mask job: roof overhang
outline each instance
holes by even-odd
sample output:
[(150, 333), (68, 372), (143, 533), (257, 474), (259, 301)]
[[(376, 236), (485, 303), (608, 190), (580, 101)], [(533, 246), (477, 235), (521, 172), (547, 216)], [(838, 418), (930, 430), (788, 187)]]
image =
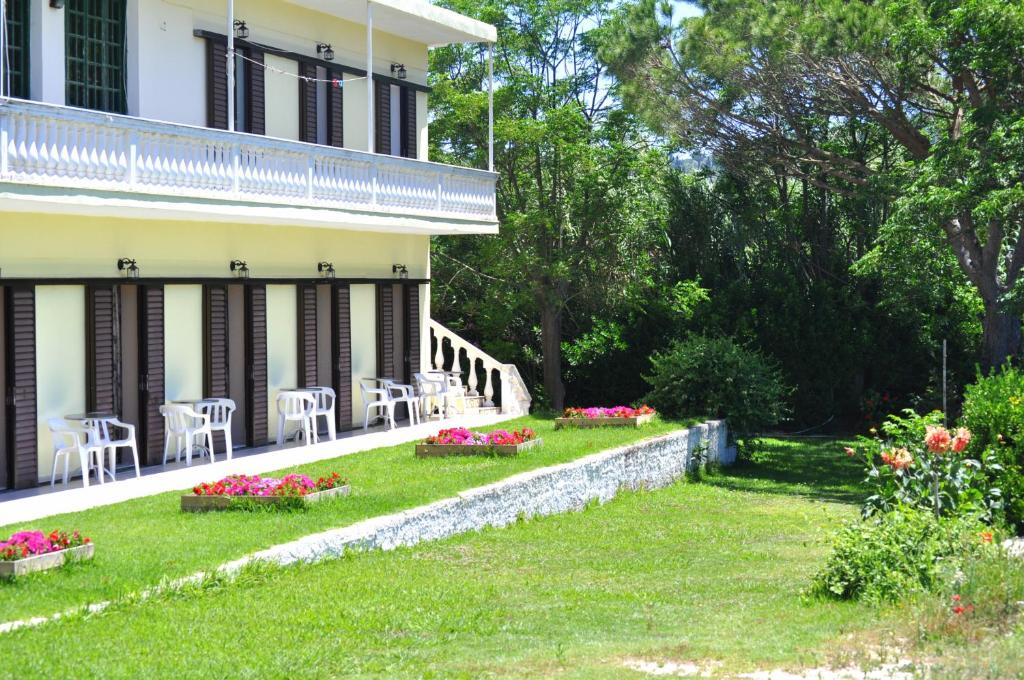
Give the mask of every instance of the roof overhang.
[[(372, 0), (375, 28), (434, 47), (451, 44), (466, 43), (497, 42), (497, 32), (494, 26), (434, 5), (424, 0)], [(292, 4), (361, 24), (366, 24), (366, 0), (285, 0)]]

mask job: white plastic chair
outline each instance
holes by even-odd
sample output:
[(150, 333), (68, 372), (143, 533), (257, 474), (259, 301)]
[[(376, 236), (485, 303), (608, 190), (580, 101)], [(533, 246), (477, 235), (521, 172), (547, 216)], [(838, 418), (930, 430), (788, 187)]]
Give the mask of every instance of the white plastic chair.
[[(198, 448), (200, 457), (205, 453), (209, 454), (211, 463), (215, 462), (213, 451), (213, 439), (209, 416), (195, 411), (191, 406), (182, 404), (166, 404), (160, 407), (160, 413), (165, 417), (166, 429), (165, 448), (163, 462), (166, 466), (173, 445), (175, 453), (175, 462), (179, 462), (182, 449), (186, 454), (186, 465), (190, 467), (194, 449)], [(197, 443), (197, 439), (205, 439), (206, 444), (205, 451), (202, 444)]]
[(394, 382), (387, 382), (385, 387), (391, 400), (396, 404), (405, 403), (409, 412), (410, 421), (411, 425), (416, 425), (420, 403), (420, 399), (415, 393), (413, 386)]
[(444, 399), (444, 390), (445, 382), (441, 377), (433, 378), (421, 373), (415, 373), (414, 378), (420, 398), (421, 417), (431, 417), (436, 411), (441, 418), (445, 418)]
[[(233, 451), (232, 428), (232, 417), (237, 407), (233, 400), (225, 398), (206, 399), (199, 403), (199, 412), (209, 417), (211, 431), (223, 433), (226, 449), (226, 459), (231, 460)], [(210, 454), (215, 455), (211, 444)]]
[(391, 429), (396, 428), (395, 417), (395, 403), (390, 397), (389, 390), (385, 388), (367, 387), (367, 383), (376, 386), (376, 381), (368, 379), (360, 379), (361, 396), (365, 405), (363, 431), (368, 429), (370, 409), (376, 409), (375, 419), (379, 417), (384, 419)]
[(83, 477), (83, 486), (88, 487), (90, 474), (95, 467), (99, 483), (104, 483), (105, 470), (103, 466), (104, 448), (101, 444), (90, 441), (94, 429), (83, 424), (73, 423), (58, 418), (48, 419), (48, 426), (53, 439), (54, 453), (50, 484), (52, 488), (55, 484), (56, 472), (59, 461), (63, 461), (63, 471), (62, 484), (67, 487), (69, 480), (69, 460), (72, 455), (78, 455)]
[[(444, 404), (445, 417), (448, 417), (449, 409), (454, 409), (456, 413), (460, 413), (464, 414), (466, 410), (466, 391), (459, 377), (455, 375), (450, 375), (439, 371), (437, 373), (442, 383), (442, 392)], [(461, 403), (461, 410), (455, 406), (456, 403)]]
[[(112, 479), (116, 479), (116, 455), (117, 449), (126, 448), (131, 451), (137, 478), (141, 476), (135, 426), (124, 422), (118, 419), (87, 420), (85, 424), (99, 433), (99, 439), (97, 443), (102, 445), (107, 450), (109, 457), (109, 469)], [(126, 436), (116, 440), (112, 434), (112, 428), (125, 430)]]
[(278, 446), (283, 446), (285, 441), (285, 431), (287, 423), (294, 422), (298, 425), (297, 437), (304, 437), (307, 444), (316, 443), (318, 439), (315, 427), (315, 421), (316, 399), (312, 393), (300, 391), (283, 391), (278, 394), (276, 401), (278, 414), (278, 427), (277, 442)]
[(316, 406), (314, 412), (314, 430), (318, 432), (318, 423), (320, 417), (324, 417), (327, 424), (328, 435), (331, 441), (336, 440), (336, 418), (335, 414), (336, 394), (332, 388), (328, 387), (313, 387), (311, 392), (316, 401)]

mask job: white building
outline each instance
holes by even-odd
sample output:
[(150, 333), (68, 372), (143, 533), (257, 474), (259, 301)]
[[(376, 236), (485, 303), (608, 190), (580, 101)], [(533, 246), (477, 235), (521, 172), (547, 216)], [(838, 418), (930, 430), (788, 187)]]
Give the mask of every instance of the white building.
[[(139, 427), (144, 465), (161, 462), (164, 427), (157, 408), (166, 401), (223, 395), (236, 400), (235, 443), (261, 445), (276, 428), (275, 394), (284, 387), (330, 385), (338, 392), (338, 422), (343, 430), (362, 423), (359, 379), (384, 375), (407, 381), (439, 356), (436, 339), (462, 344), (429, 320), (430, 235), (497, 233), (494, 173), (428, 162), (427, 54), (432, 45), (494, 42), (495, 28), (420, 0), (239, 0), (209, 3), (196, 0), (6, 0), (0, 121), (0, 387), (8, 405), (0, 411), (0, 488), (25, 488), (49, 479), (52, 452), (47, 419), (90, 410), (115, 412)], [(505, 368), (467, 347), (473, 366), (468, 385), (490, 398)], [(234, 48), (234, 84), (227, 54)]]

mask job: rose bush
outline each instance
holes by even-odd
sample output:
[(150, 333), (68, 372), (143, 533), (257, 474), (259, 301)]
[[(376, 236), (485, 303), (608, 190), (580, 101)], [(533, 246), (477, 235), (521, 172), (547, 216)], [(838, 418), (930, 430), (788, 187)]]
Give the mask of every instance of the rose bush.
[(862, 456), (867, 470), (866, 483), (874, 490), (864, 505), (864, 515), (869, 516), (903, 506), (927, 509), (937, 516), (971, 512), (990, 519), (993, 512), (1001, 509), (1002, 499), (1000, 490), (987, 482), (990, 476), (999, 469), (999, 464), (991, 455), (984, 455), (980, 460), (964, 455), (973, 437), (969, 429), (963, 428), (952, 431), (941, 425), (942, 415), (939, 411), (921, 417), (911, 410), (906, 410), (904, 416), (892, 415), (882, 424), (882, 432), (873, 431), (872, 437), (860, 437), (858, 446), (845, 449), (848, 456)]
[(38, 531), (28, 531), (18, 532), (12, 535), (6, 540), (0, 543), (0, 561), (14, 561), (38, 555), (46, 554), (72, 548), (91, 543), (91, 539), (83, 536), (76, 530), (70, 534), (58, 530), (54, 530), (48, 534)]

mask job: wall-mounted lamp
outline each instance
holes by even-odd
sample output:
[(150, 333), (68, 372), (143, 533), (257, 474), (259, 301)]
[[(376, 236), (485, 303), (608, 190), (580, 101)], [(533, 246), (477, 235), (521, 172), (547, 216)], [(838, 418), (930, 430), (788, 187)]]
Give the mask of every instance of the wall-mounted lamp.
[(124, 272), (126, 278), (136, 279), (139, 278), (140, 270), (135, 259), (127, 258), (120, 258), (117, 263), (118, 270)]
[(393, 274), (396, 274), (398, 278), (404, 280), (409, 278), (409, 275), (407, 266), (403, 264), (393, 264)]
[(232, 260), (229, 266), (231, 271), (235, 273), (240, 278), (249, 279), (250, 271), (246, 262), (239, 260)]
[(51, 8), (58, 9), (63, 9), (65, 5), (65, 0), (50, 0), (49, 5)]
[(398, 79), (403, 80), (407, 78), (407, 73), (406, 68), (404, 64), (396, 64), (392, 63), (390, 67), (391, 72), (393, 76)]
[(234, 20), (235, 37), (243, 40), (248, 38), (250, 34), (249, 30), (245, 21), (243, 20)]
[(334, 61), (335, 55), (331, 45), (326, 43), (317, 43), (316, 50), (317, 48), (317, 54), (321, 56), (324, 60), (329, 61)]
[(335, 269), (333, 263), (325, 261), (318, 262), (317, 269), (324, 279), (335, 279)]

